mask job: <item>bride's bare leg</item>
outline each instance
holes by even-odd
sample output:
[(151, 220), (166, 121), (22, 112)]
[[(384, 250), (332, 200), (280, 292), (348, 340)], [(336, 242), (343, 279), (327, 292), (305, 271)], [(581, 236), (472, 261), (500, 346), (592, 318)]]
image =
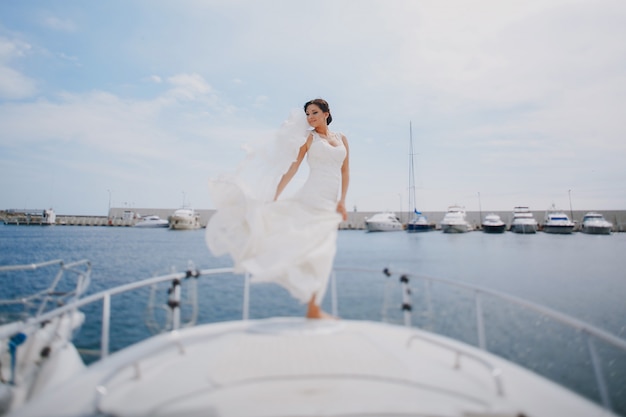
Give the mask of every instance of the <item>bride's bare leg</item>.
[(308, 304), (308, 307), (306, 317), (313, 319), (335, 319), (337, 318), (323, 311), (315, 302), (315, 296), (314, 294)]

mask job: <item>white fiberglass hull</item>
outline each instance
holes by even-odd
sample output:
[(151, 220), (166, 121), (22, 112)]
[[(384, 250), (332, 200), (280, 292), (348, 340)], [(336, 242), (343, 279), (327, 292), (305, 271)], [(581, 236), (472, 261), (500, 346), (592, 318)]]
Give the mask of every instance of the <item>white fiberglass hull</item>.
[(466, 223), (458, 223), (456, 224), (441, 224), (441, 228), (443, 233), (465, 233), (470, 231), (471, 229), (470, 225)]
[(175, 230), (194, 230), (200, 228), (200, 225), (196, 223), (179, 221), (181, 222), (172, 221), (174, 222), (170, 225), (170, 229)]
[(543, 232), (551, 234), (571, 234), (573, 233), (574, 225), (547, 225), (547, 224), (543, 226)]
[(140, 222), (136, 223), (134, 227), (145, 228), (165, 228), (169, 227), (169, 222), (166, 220), (160, 220), (156, 221), (150, 221)]
[(612, 415), (594, 404), (527, 370), (489, 353), (453, 340), (416, 329), (366, 321), (309, 320), (298, 318), (269, 319), (210, 324), (159, 335), (114, 354), (81, 372), (63, 386), (35, 400), (14, 415), (57, 417), (99, 415), (132, 416), (294, 416), (315, 415), (352, 416), (361, 415), (384, 416), (394, 415), (459, 417), (466, 416), (554, 416), (583, 417)]
[(525, 223), (519, 222), (517, 223), (513, 223), (511, 227), (511, 231), (521, 234), (533, 234), (537, 232), (537, 223), (535, 222), (531, 222)]
[(592, 225), (583, 225), (581, 228), (581, 232), (588, 234), (594, 234), (607, 235), (611, 234), (612, 230), (612, 226)]
[(484, 232), (487, 233), (493, 234), (504, 233), (506, 228), (506, 224), (483, 224), (482, 227)]
[(398, 223), (376, 222), (366, 222), (366, 227), (368, 231), (373, 232), (380, 232), (399, 231), (403, 230), (403, 225)]

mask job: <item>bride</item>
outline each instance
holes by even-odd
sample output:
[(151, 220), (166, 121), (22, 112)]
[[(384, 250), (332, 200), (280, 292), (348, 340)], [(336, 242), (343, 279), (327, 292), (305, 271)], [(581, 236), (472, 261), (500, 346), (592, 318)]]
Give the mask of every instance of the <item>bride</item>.
[[(328, 126), (332, 121), (329, 105), (325, 100), (318, 98), (305, 103), (304, 111), (309, 129), (298, 122), (298, 115), (294, 115), (278, 130), (273, 148), (268, 155), (267, 148), (246, 161), (249, 168), (252, 161), (266, 165), (252, 173), (252, 179), (246, 181), (242, 169), (232, 177), (210, 181), (210, 192), (217, 209), (207, 225), (206, 240), (209, 248), (216, 256), (229, 254), (233, 260), (235, 272), (249, 272), (252, 282), (273, 282), (282, 285), (294, 297), (307, 305), (306, 318), (331, 318), (319, 307), (326, 290), (336, 251), (337, 230), (340, 222), (347, 219), (345, 200), (349, 183), (349, 143), (343, 134), (330, 131)], [(303, 186), (291, 198), (280, 198), (282, 193), (299, 169), (306, 156), (310, 174)], [(275, 185), (272, 197), (261, 195), (259, 183)], [(282, 169), (281, 175), (275, 175), (277, 169)]]

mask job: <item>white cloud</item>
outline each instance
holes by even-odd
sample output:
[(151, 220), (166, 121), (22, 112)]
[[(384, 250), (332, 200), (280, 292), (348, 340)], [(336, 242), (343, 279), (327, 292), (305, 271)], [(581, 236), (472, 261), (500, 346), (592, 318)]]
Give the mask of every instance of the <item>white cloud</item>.
[[(0, 145), (10, 148), (21, 147), (29, 143), (39, 146), (52, 142), (74, 146), (85, 146), (97, 152), (104, 152), (127, 159), (136, 158), (154, 160), (165, 160), (178, 153), (198, 147), (205, 148), (211, 145), (218, 154), (223, 147), (220, 143), (222, 138), (226, 139), (225, 143), (242, 142), (258, 134), (259, 129), (238, 126), (247, 123), (237, 121), (237, 110), (231, 105), (218, 106), (220, 101), (206, 81), (198, 75), (179, 74), (168, 78), (171, 88), (150, 99), (141, 100), (126, 99), (104, 91), (97, 91), (81, 94), (61, 93), (56, 100), (41, 99), (30, 103), (0, 103), (0, 123), (3, 133), (0, 137)], [(207, 152), (204, 148), (198, 155)]]
[[(255, 1), (186, 1), (180, 4), (153, 3), (127, 26), (114, 29), (119, 46), (101, 51), (92, 46), (107, 43), (113, 34), (100, 29), (82, 32), (89, 49), (69, 48), (63, 52), (80, 63), (73, 78), (20, 59), (34, 55), (28, 44), (0, 39), (0, 97), (24, 99), (35, 94), (39, 85), (27, 76), (34, 73), (47, 95), (22, 103), (0, 102), (0, 146), (16, 151), (35, 143), (39, 147), (67, 145), (129, 162), (116, 175), (133, 176), (150, 181), (152, 165), (174, 166), (188, 175), (207, 176), (236, 165), (242, 156), (238, 146), (275, 128), (291, 108), (312, 97), (322, 96), (330, 101), (335, 119), (333, 126), (347, 134), (351, 142), (353, 178), (349, 195), (362, 209), (395, 208), (398, 195), (406, 192), (408, 122), (412, 119), (416, 141), (421, 144), (418, 183), (424, 183), (423, 209), (441, 209), (458, 199), (475, 198), (476, 191), (499, 196), (505, 208), (522, 195), (530, 195), (546, 207), (545, 196), (586, 184), (577, 194), (595, 196), (600, 201), (625, 199), (614, 184), (626, 179), (623, 162), (626, 146), (622, 110), (626, 94), (626, 7), (621, 1), (535, 0), (520, 1), (480, 0), (420, 1), (320, 0), (314, 8), (290, 1), (278, 1), (271, 7)], [(82, 166), (71, 165), (79, 172), (90, 167), (106, 177), (107, 162), (87, 160)], [(604, 199), (589, 191), (603, 184), (612, 189)], [(115, 64), (115, 74), (103, 71), (97, 64), (105, 59)], [(58, 29), (75, 30), (82, 22), (58, 21)], [(43, 41), (33, 49), (41, 52), (56, 49)], [(134, 86), (138, 74), (150, 74)]]
[(10, 100), (15, 99), (21, 99), (31, 97), (37, 91), (36, 84), (33, 80), (6, 66), (0, 65), (0, 99), (6, 99)]
[(180, 99), (191, 100), (197, 99), (201, 97), (208, 97), (213, 91), (212, 87), (205, 81), (203, 77), (198, 74), (179, 74), (168, 78), (168, 82), (174, 87), (170, 91), (170, 95)]
[(27, 98), (32, 96), (37, 90), (36, 82), (32, 79), (11, 67), (10, 63), (16, 59), (23, 57), (30, 51), (31, 47), (28, 43), (15, 40), (9, 40), (0, 36), (0, 99), (6, 99), (10, 100)]
[(70, 18), (61, 18), (54, 16), (48, 16), (43, 19), (43, 24), (48, 28), (56, 31), (69, 32), (74, 32), (78, 29), (76, 25)]
[(257, 96), (254, 100), (254, 102), (253, 106), (256, 107), (262, 107), (266, 105), (269, 101), (270, 100), (268, 96), (262, 95), (261, 96)]

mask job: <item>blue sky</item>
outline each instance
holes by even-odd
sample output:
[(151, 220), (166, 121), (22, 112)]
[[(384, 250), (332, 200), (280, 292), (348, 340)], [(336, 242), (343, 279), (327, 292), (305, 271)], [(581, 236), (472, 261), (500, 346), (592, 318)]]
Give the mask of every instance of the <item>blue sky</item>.
[(239, 0), (117, 1), (102, 2), (2, 1), (0, 10), (0, 209), (53, 207), (57, 213), (106, 215), (109, 202), (116, 207), (179, 208), (183, 203), (201, 209), (213, 208), (207, 190), (207, 179), (232, 170), (244, 156), (241, 146), (270, 135), (293, 110), (314, 97), (328, 99), (334, 119), (331, 129), (343, 132), (350, 142), (352, 175), (347, 207), (365, 211), (408, 209), (409, 122), (414, 131), (417, 209), (442, 212), (451, 204), (462, 204), (469, 210), (481, 210), (510, 210), (518, 204), (542, 211), (552, 205), (568, 210), (570, 198), (574, 209), (626, 209), (626, 3), (622, 1), (525, 0), (517, 1), (319, 0), (312, 2), (290, 0), (250, 1)]

